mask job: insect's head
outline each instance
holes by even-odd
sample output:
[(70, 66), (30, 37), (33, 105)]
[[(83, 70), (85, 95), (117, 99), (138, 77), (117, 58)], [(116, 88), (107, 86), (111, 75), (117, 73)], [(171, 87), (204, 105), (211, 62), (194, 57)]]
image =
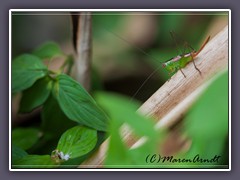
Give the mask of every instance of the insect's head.
[(162, 64), (163, 68), (164, 68), (169, 72), (171, 73), (175, 71), (175, 66), (173, 62), (172, 61), (168, 61)]

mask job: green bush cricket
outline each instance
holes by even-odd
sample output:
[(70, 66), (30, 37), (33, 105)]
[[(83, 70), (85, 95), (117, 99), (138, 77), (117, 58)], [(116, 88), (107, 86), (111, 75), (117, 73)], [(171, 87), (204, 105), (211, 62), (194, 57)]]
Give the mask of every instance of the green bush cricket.
[(208, 37), (202, 45), (198, 51), (194, 50), (191, 46), (187, 46), (193, 50), (189, 53), (184, 53), (175, 57), (174, 57), (169, 60), (168, 60), (162, 64), (163, 68), (164, 68), (170, 73), (168, 74), (174, 73), (179, 70), (181, 71), (184, 76), (185, 77), (186, 77), (184, 73), (183, 73), (181, 69), (185, 67), (188, 63), (192, 61), (196, 70), (201, 74), (200, 70), (197, 68), (195, 63), (194, 60), (197, 56), (202, 50), (208, 42), (210, 38), (210, 36), (208, 36)]
[[(189, 63), (192, 61), (196, 70), (201, 74), (201, 71), (197, 68), (195, 63), (194, 60), (197, 56), (203, 49), (208, 42), (210, 38), (210, 36), (208, 36), (208, 37), (202, 45), (198, 51), (197, 51), (189, 45), (189, 44), (185, 42), (185, 46), (186, 46), (191, 49), (191, 51), (187, 53), (183, 53), (180, 55), (174, 57), (162, 63), (162, 67), (166, 69), (167, 70), (169, 74), (175, 74), (179, 69), (184, 76), (186, 79), (186, 75), (183, 73), (182, 68), (183, 68)], [(132, 100), (138, 93), (141, 89), (147, 82), (159, 69), (160, 68), (158, 68), (154, 70), (142, 84), (134, 94), (131, 99)], [(140, 50), (145, 54), (149, 56), (148, 54), (141, 49)], [(173, 39), (175, 40), (172, 32), (170, 32)], [(156, 59), (154, 58), (153, 58), (154, 60)], [(176, 44), (177, 46), (177, 43)]]
[[(193, 48), (187, 43), (185, 42), (184, 44), (185, 48), (191, 49), (189, 50), (191, 51), (186, 53), (184, 52), (164, 62), (161, 62), (162, 63), (162, 67), (166, 69), (167, 70), (169, 74), (175, 74), (179, 69), (186, 79), (186, 75), (183, 73), (182, 68), (183, 68), (189, 63), (192, 61), (196, 70), (201, 74), (201, 71), (197, 68), (195, 63), (194, 60), (197, 56), (203, 49), (210, 39), (210, 36), (208, 36), (208, 37), (202, 45), (198, 51), (197, 51)], [(129, 44), (149, 57), (154, 60), (158, 62), (159, 62), (158, 60), (151, 56), (142, 49), (128, 42), (128, 41), (117, 34), (109, 30), (106, 30), (111, 33), (128, 44)], [(158, 68), (154, 70), (142, 84), (134, 94), (131, 98), (131, 100), (136, 96), (141, 89), (154, 74), (159, 70), (161, 66), (158, 67)], [(175, 41), (176, 45), (178, 45), (175, 38), (175, 35), (171, 30), (170, 33), (172, 37)]]

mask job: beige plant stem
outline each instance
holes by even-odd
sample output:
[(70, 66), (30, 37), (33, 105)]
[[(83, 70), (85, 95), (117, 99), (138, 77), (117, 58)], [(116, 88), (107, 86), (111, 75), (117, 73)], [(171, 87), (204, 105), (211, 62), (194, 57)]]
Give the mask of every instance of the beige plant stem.
[[(153, 117), (156, 121), (156, 128), (167, 127), (175, 123), (190, 108), (193, 102), (195, 102), (204, 89), (209, 83), (209, 81), (214, 75), (228, 67), (228, 26), (227, 26), (214, 37), (212, 37), (210, 41), (198, 56), (195, 60), (196, 67), (201, 71), (201, 75), (194, 67), (193, 63), (189, 63), (183, 70), (183, 71), (186, 76), (186, 79), (180, 71), (179, 71), (168, 81), (161, 87), (139, 108), (138, 112), (144, 115)], [(101, 167), (103, 163), (104, 159), (106, 155), (108, 143), (108, 138), (100, 147), (98, 151), (95, 152), (95, 154), (79, 166), (79, 168), (92, 168)], [(123, 128), (123, 138), (126, 143), (133, 148), (138, 146), (142, 143), (144, 143), (144, 139), (136, 140), (133, 137), (129, 128), (125, 125)]]
[(91, 74), (90, 76), (91, 70), (91, 61), (92, 37), (92, 29), (91, 18), (91, 14), (87, 12), (84, 12), (79, 15), (77, 26), (76, 45), (76, 55), (75, 59), (76, 67), (76, 80), (83, 85), (84, 88), (89, 91), (90, 87), (90, 82)]

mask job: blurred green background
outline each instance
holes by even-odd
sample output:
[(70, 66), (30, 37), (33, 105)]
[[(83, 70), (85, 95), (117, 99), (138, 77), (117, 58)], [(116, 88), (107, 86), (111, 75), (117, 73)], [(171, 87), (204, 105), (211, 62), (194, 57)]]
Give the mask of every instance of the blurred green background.
[[(92, 15), (93, 49), (92, 61), (93, 67), (92, 80), (93, 78), (92, 90), (101, 90), (112, 91), (127, 95), (130, 99), (154, 70), (160, 66), (162, 61), (165, 61), (181, 53), (184, 49), (182, 45), (183, 41), (187, 41), (193, 48), (198, 49), (203, 41), (210, 35), (212, 38), (228, 24), (228, 14), (225, 12), (189, 12), (185, 13), (181, 12), (164, 12), (158, 13), (148, 12), (142, 13), (138, 12), (134, 13), (107, 12), (94, 13)], [(226, 115), (228, 112), (221, 109), (227, 110), (228, 92), (226, 88), (227, 80), (227, 73), (221, 83), (216, 85), (217, 88), (213, 88), (214, 95), (211, 94), (205, 97), (208, 101), (200, 101), (200, 105), (197, 104), (186, 117), (186, 129), (196, 144), (193, 144), (192, 148), (188, 155), (199, 153), (215, 153), (225, 148), (227, 160), (227, 149), (228, 143), (225, 136), (228, 132)], [(70, 15), (67, 13), (59, 13), (14, 13), (12, 17), (12, 56), (13, 58), (23, 53), (32, 52), (33, 49), (48, 41), (53, 41), (58, 42), (65, 53), (69, 54), (74, 53), (72, 42), (72, 27)], [(166, 71), (160, 67), (158, 71), (148, 81), (141, 89), (135, 97), (143, 102), (149, 98), (169, 77)], [(179, 47), (177, 47), (175, 42), (170, 35), (170, 31), (176, 32)], [(216, 112), (211, 110), (209, 106), (205, 106), (204, 102), (208, 104), (213, 103), (211, 107), (215, 107)], [(53, 61), (52, 66), (59, 66), (60, 61)], [(202, 111), (202, 106), (209, 110), (208, 115)], [(223, 103), (219, 103), (214, 97), (221, 97)], [(14, 113), (14, 104), (18, 104), (18, 100), (13, 99), (13, 115)], [(206, 137), (201, 135), (207, 130), (214, 133), (207, 133)], [(217, 116), (214, 118), (212, 112)], [(212, 122), (208, 126), (208, 121)], [(44, 151), (48, 151), (47, 146)], [(198, 128), (201, 123), (202, 127)], [(215, 94), (216, 90), (219, 94)], [(43, 154), (46, 152), (38, 152)], [(15, 123), (16, 127), (19, 124)], [(210, 131), (208, 127), (211, 127)], [(41, 150), (41, 148), (35, 147)], [(217, 90), (222, 89), (222, 91)]]
[[(93, 89), (103, 88), (109, 91), (114, 91), (131, 96), (136, 92), (144, 81), (161, 63), (160, 62), (167, 60), (181, 53), (184, 49), (182, 46), (183, 41), (187, 41), (191, 46), (197, 49), (208, 35), (212, 37), (228, 24), (228, 14), (225, 12), (177, 12), (137, 12), (133, 13), (123, 12), (92, 12), (93, 49), (93, 66), (94, 70), (93, 77), (94, 81), (93, 85)], [(47, 41), (54, 41), (60, 44), (66, 53), (73, 53), (71, 19), (68, 13), (21, 13), (17, 12), (12, 17), (12, 56), (15, 57), (20, 54), (28, 52)], [(144, 101), (152, 94), (169, 78), (167, 73), (164, 69), (160, 68), (158, 72), (152, 77), (148, 81), (140, 90), (136, 97), (139, 100)], [(172, 31), (176, 32), (179, 47), (176, 47), (175, 41), (171, 37), (169, 32)], [(149, 55), (144, 55), (139, 48)]]

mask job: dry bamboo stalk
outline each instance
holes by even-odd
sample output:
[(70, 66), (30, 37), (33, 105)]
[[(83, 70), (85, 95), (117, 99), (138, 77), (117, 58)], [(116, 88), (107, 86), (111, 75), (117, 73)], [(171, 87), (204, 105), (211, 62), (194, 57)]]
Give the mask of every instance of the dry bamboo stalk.
[(78, 15), (76, 29), (77, 32), (73, 32), (76, 33), (76, 34), (74, 42), (76, 46), (75, 48), (76, 50), (76, 56), (75, 60), (76, 66), (76, 74), (75, 76), (77, 81), (82, 84), (85, 89), (88, 90), (90, 89), (90, 79), (91, 67), (90, 69), (91, 63), (91, 58), (92, 42), (91, 19), (91, 15), (89, 12), (85, 12), (80, 14), (82, 15)]
[[(195, 61), (196, 65), (201, 72), (201, 76), (198, 72), (194, 67), (193, 63), (189, 63), (183, 70), (186, 77), (185, 79), (179, 70), (173, 77), (160, 88), (139, 108), (138, 112), (144, 115), (149, 116), (153, 116), (156, 120), (156, 128), (165, 127), (175, 122), (182, 114), (186, 112), (191, 105), (201, 93), (209, 82), (207, 81), (217, 73), (227, 68), (228, 64), (228, 26), (227, 26), (212, 39), (198, 56)], [(86, 167), (91, 168), (101, 167), (105, 157), (107, 148), (108, 138), (100, 147), (98, 151), (94, 155), (78, 167), (82, 168)], [(126, 143), (132, 145), (132, 148), (136, 147), (144, 142), (144, 138), (139, 140), (134, 143), (132, 142), (133, 138), (132, 139), (131, 131), (125, 127), (123, 136)]]

